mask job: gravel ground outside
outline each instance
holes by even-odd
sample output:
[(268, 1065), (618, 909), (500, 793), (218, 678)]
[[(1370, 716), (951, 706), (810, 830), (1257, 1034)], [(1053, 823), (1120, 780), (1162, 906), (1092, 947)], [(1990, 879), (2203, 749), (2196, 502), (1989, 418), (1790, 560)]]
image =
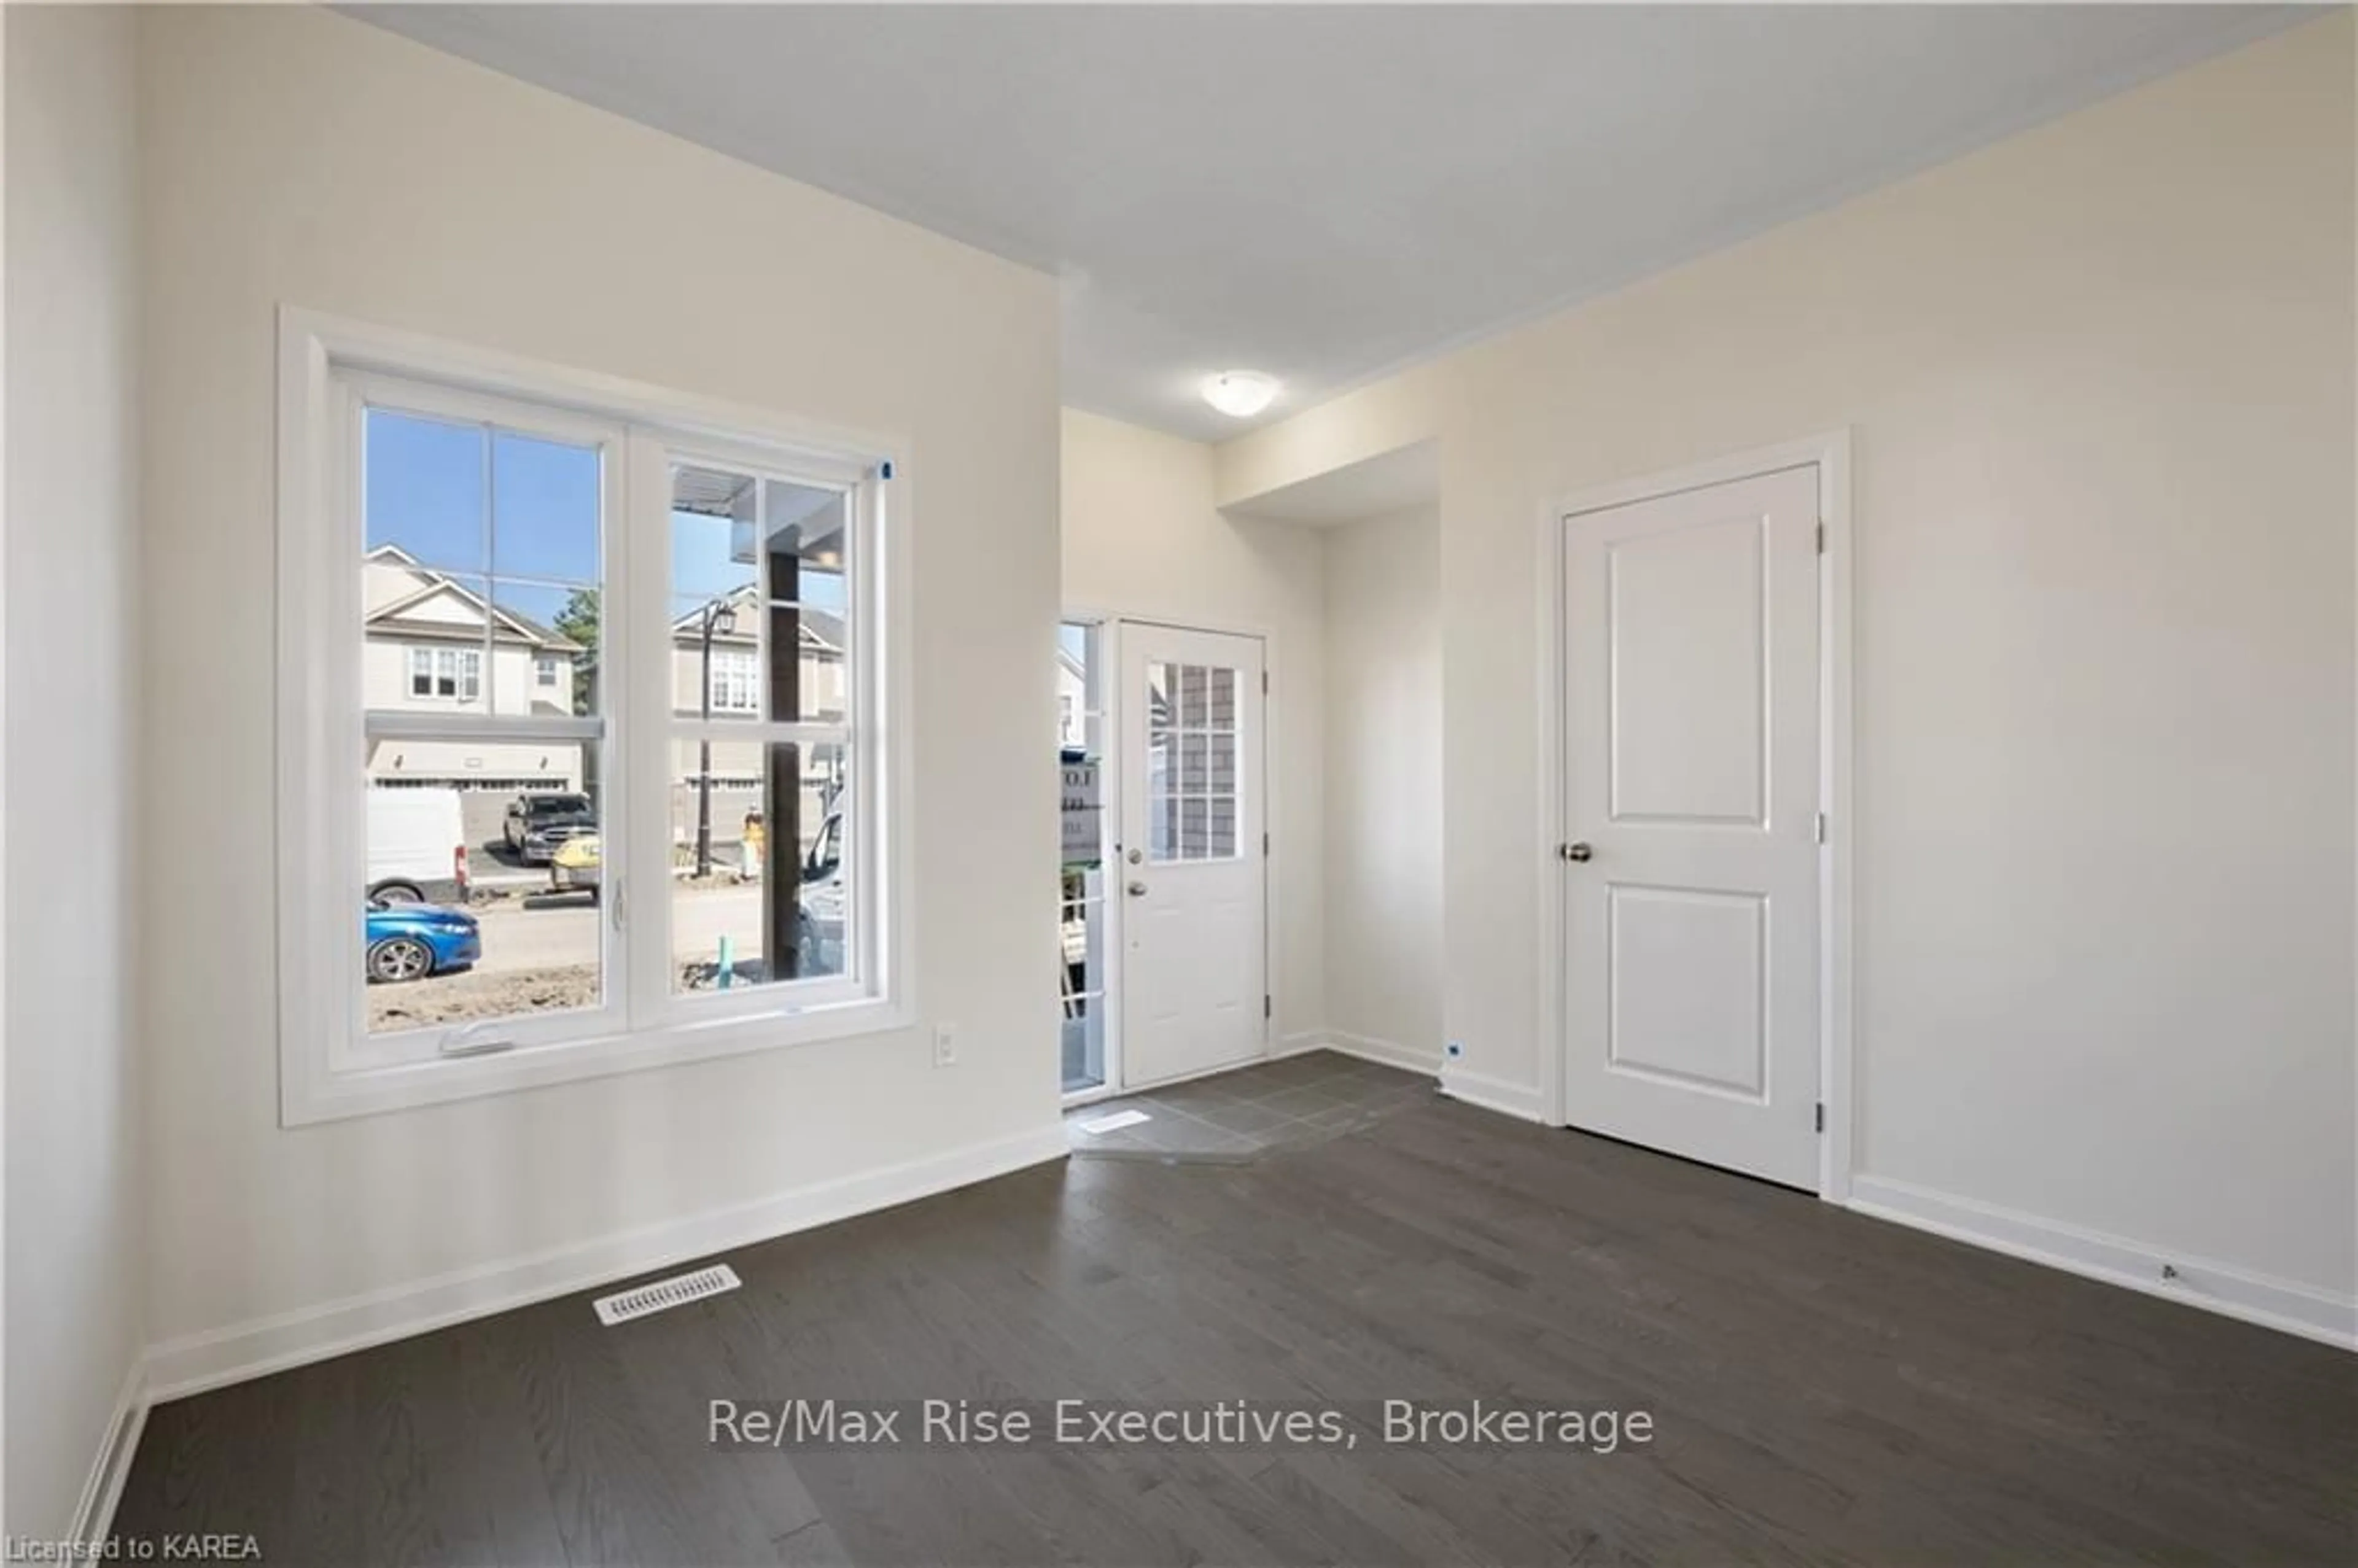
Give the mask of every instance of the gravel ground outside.
[(599, 1000), (598, 968), (589, 964), (484, 974), (460, 973), (403, 984), (367, 986), (368, 1027), (372, 1033), (465, 1022), (471, 1020), (592, 1006)]
[[(369, 1033), (384, 1033), (594, 1006), (600, 1000), (597, 968), (587, 964), (490, 973), (463, 972), (401, 984), (373, 984), (366, 987)], [(716, 985), (718, 966), (709, 960), (679, 964), (678, 985), (687, 990), (710, 989)], [(740, 985), (759, 983), (765, 976), (759, 959), (736, 963), (733, 980)]]

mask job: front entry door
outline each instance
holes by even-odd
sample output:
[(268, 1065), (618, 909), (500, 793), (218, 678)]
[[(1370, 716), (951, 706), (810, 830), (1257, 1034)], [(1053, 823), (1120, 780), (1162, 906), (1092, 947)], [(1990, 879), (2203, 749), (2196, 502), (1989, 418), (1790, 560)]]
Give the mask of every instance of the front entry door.
[(1558, 849), (1564, 896), (1564, 1089), (1572, 1125), (1812, 1191), (1818, 1180), (1820, 645), (1818, 470), (1812, 464), (1564, 518), (1564, 842)]
[(1121, 801), (1115, 880), (1123, 905), (1123, 1075), (1127, 1087), (1140, 1087), (1259, 1058), (1266, 1047), (1262, 645), (1258, 639), (1131, 622), (1121, 626)]

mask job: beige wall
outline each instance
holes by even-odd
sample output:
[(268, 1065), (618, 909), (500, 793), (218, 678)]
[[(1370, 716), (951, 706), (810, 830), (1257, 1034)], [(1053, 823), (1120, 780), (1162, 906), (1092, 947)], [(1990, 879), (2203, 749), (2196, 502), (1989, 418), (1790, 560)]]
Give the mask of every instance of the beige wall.
[(1069, 409), (1063, 419), (1064, 596), (1067, 607), (1264, 635), (1271, 686), (1268, 769), (1271, 784), (1271, 979), (1279, 1042), (1314, 1039), (1325, 1028), (1321, 780), (1323, 766), (1324, 663), (1322, 548), (1315, 532), (1284, 524), (1232, 521), (1213, 506), (1213, 455), (1206, 446)]
[(134, 690), (140, 622), (133, 600), (137, 512), (137, 233), (133, 13), (111, 7), (5, 7), (6, 503), (5, 1156), (5, 1518), (15, 1537), (54, 1540), (65, 1534), (146, 1334), (138, 1012), (131, 1000), (143, 950), (135, 935), (134, 793), (143, 781)]
[[(1056, 302), (1051, 280), (776, 177), (312, 7), (158, 8), (141, 17), (149, 470), (172, 504), (147, 518), (144, 722), (182, 774), (148, 798), (149, 827), (176, 849), (145, 866), (146, 982), (153, 998), (153, 1330), (167, 1341), (755, 1202), (1001, 1141), (1056, 1136), (1055, 1007), (1048, 931), (1055, 837), (1050, 644), (1057, 601)], [(914, 868), (917, 1029), (287, 1130), (277, 1126), (275, 976), (267, 960), (225, 964), (171, 924), (233, 886), (265, 898), (275, 854), (270, 618), (215, 614), (272, 579), (274, 312), (284, 302), (827, 423), (899, 433), (912, 455), (895, 494), (914, 525)], [(935, 1021), (960, 1027), (959, 1065), (933, 1069), (926, 1040)], [(690, 245), (659, 214), (728, 213), (728, 222)], [(205, 832), (187, 831), (189, 802), (208, 803)], [(1040, 922), (1009, 920), (1029, 891)]]
[(1861, 1172), (2342, 1296), (2358, 1285), (2358, 1167), (2353, 1037), (2353, 52), (2346, 11), (2072, 115), (1995, 147), (1320, 408), (1220, 449), (1220, 494), (1238, 497), (1430, 434), (1441, 439), (1447, 1025), (1479, 1072), (1537, 1089), (1538, 893), (1538, 518), (1548, 497), (1848, 425), (1855, 431), (1856, 1036)]
[(1324, 813), (1327, 1018), (1330, 1032), (1356, 1049), (1438, 1067), (1443, 1045), (1443, 755), (1439, 521), (1437, 508), (1428, 505), (1325, 530), (1326, 702)]

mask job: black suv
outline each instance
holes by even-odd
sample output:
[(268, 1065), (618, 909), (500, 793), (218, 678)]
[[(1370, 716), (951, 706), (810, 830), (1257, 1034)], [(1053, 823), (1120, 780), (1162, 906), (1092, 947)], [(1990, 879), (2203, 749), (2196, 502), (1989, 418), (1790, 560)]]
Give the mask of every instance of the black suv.
[(503, 832), (508, 849), (527, 864), (546, 864), (564, 843), (579, 835), (597, 832), (594, 806), (587, 795), (573, 793), (521, 795), (507, 807)]

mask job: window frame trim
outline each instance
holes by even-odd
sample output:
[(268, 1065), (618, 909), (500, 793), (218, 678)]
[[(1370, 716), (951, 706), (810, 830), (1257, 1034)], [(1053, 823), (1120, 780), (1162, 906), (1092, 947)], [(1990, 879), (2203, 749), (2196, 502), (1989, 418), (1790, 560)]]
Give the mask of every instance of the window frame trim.
[[(277, 313), (276, 627), (276, 989), (281, 1126), (290, 1127), (727, 1056), (907, 1030), (916, 1019), (913, 851), (911, 449), (906, 438), (817, 421), (282, 305)], [(365, 988), (357, 968), (339, 981), (341, 879), (323, 896), (316, 868), (350, 860), (352, 886), (361, 886), (357, 806), (336, 799), (349, 774), (331, 759), (362, 756), (366, 726), (358, 681), (359, 544), (320, 520), (355, 515), (359, 478), (338, 435), (341, 377), (363, 383), (373, 373), (624, 427), (617, 515), (608, 521), (606, 592), (642, 577), (644, 487), (668, 484), (630, 455), (653, 434), (685, 446), (752, 452), (763, 466), (817, 475), (850, 473), (871, 508), (865, 598), (871, 707), (849, 727), (850, 752), (871, 777), (862, 792), (871, 812), (868, 988), (857, 1000), (749, 990), (726, 1011), (690, 1006), (627, 975), (621, 989), (632, 1010), (615, 1031), (519, 1044), (502, 1053), (340, 1069)], [(668, 701), (638, 721), (636, 696), (604, 690), (617, 810), (627, 813), (642, 762), (668, 749)], [(624, 830), (622, 845), (633, 878), (669, 845)], [(618, 936), (607, 914), (610, 977), (655, 949)], [(609, 607), (617, 633), (660, 611), (667, 595), (649, 591), (645, 607)], [(668, 673), (666, 659), (637, 660), (647, 684)], [(656, 895), (655, 925), (667, 930), (669, 903)]]

